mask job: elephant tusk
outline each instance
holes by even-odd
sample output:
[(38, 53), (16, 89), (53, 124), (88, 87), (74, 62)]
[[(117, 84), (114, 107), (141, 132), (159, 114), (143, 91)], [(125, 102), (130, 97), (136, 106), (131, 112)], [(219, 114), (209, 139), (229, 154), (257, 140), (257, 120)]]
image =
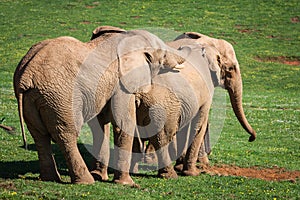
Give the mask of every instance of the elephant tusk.
[(179, 70), (180, 70), (184, 68), (185, 66), (182, 64), (178, 64), (173, 68)]

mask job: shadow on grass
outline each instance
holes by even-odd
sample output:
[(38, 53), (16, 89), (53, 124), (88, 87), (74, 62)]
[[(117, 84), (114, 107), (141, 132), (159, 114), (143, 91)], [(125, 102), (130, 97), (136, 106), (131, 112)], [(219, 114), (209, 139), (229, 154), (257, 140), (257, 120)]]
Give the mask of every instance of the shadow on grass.
[[(25, 161), (12, 161), (8, 162), (0, 161), (0, 178), (7, 179), (18, 179), (20, 178), (30, 180), (39, 180), (39, 172), (40, 174), (39, 161), (35, 160), (28, 161), (24, 160)], [(69, 176), (69, 175), (65, 159), (59, 148), (57, 144), (52, 144), (52, 149), (55, 159), (58, 170), (61, 175)], [(156, 171), (158, 167), (154, 166), (144, 165), (139, 165), (139, 173), (131, 173), (131, 176), (136, 177), (146, 177), (151, 178), (157, 177), (157, 175), (151, 174), (146, 173), (152, 171)], [(78, 147), (80, 152), (83, 158), (89, 169), (92, 162), (93, 158), (87, 149), (91, 147), (86, 144), (80, 144), (79, 142)], [(28, 144), (28, 151), (32, 151), (37, 152), (35, 144)], [(113, 174), (114, 170), (109, 167), (108, 172), (109, 174)], [(111, 157), (109, 162), (113, 162), (112, 157)], [(111, 149), (111, 154), (113, 154), (113, 149)], [(19, 148), (24, 148), (23, 146)], [(107, 181), (110, 182), (112, 181)]]
[(8, 179), (14, 179), (19, 178), (27, 173), (33, 173), (31, 174), (39, 173), (39, 165), (38, 161), (14, 161), (10, 162), (0, 162), (0, 178)]
[[(39, 160), (27, 161), (23, 160), (25, 161), (11, 161), (7, 162), (3, 161), (0, 162), (0, 178), (7, 179), (13, 179), (24, 178), (23, 176), (29, 173), (30, 174), (38, 174), (40, 173), (39, 164)], [(58, 170), (61, 175), (69, 175), (66, 163), (63, 154), (61, 153), (57, 144), (52, 144), (52, 148), (56, 163)], [(78, 144), (78, 147), (81, 154), (84, 159), (84, 160), (88, 167), (89, 167), (89, 165), (92, 161), (92, 157), (91, 155), (86, 148), (86, 144)], [(35, 144), (29, 144), (28, 147), (28, 151), (37, 151)], [(32, 179), (36, 180), (39, 178), (37, 177), (26, 176), (25, 179)], [(24, 147), (19, 147), (22, 148)]]

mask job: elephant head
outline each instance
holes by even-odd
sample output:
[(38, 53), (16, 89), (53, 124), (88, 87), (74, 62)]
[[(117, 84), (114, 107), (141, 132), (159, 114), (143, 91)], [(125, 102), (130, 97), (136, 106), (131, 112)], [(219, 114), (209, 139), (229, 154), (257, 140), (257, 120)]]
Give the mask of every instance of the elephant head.
[[(195, 32), (187, 32), (174, 39), (177, 40), (183, 39), (185, 38), (190, 39), (199, 44), (206, 46), (213, 47), (209, 49), (208, 54), (213, 54), (215, 48), (218, 52), (216, 55), (215, 59), (220, 67), (220, 72), (218, 75), (219, 85), (227, 90), (229, 94), (232, 107), (237, 118), (244, 129), (251, 135), (249, 139), (250, 142), (255, 140), (256, 136), (256, 132), (255, 131), (248, 122), (244, 113), (242, 102), (242, 79), (239, 64), (236, 57), (235, 52), (231, 44), (225, 40), (212, 38), (202, 34)], [(207, 56), (210, 57), (210, 55)]]
[[(146, 31), (142, 30), (134, 30), (125, 32), (120, 35), (128, 35), (133, 34), (129, 37), (122, 38), (118, 44), (117, 49), (117, 54), (118, 62), (120, 67), (119, 72), (120, 81), (123, 85), (126, 90), (132, 93), (136, 92), (138, 89), (144, 85), (151, 85), (151, 79), (156, 75), (162, 70), (170, 71), (177, 70), (177, 71), (185, 67), (181, 64), (185, 61), (184, 56), (181, 52), (168, 46), (156, 36)], [(145, 77), (140, 74), (148, 75), (150, 73), (151, 76)], [(150, 67), (145, 67), (146, 64)]]

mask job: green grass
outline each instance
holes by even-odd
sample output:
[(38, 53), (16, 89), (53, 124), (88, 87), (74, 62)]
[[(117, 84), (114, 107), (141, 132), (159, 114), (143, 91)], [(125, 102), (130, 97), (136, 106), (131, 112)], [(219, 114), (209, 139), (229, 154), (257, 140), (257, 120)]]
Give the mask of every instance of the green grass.
[[(300, 5), (297, 0), (285, 1), (274, 0), (270, 1), (247, 0), (243, 1), (170, 1), (101, 1), (97, 2), (85, 0), (79, 1), (19, 1), (1, 0), (0, 5), (0, 107), (0, 119), (5, 117), (4, 124), (16, 127), (16, 135), (11, 135), (0, 129), (0, 199), (149, 199), (300, 199), (300, 182), (293, 183), (286, 181), (279, 182), (245, 178), (202, 175), (198, 177), (181, 177), (177, 180), (165, 180), (154, 178), (152, 172), (144, 176), (134, 176), (135, 183), (141, 184), (141, 188), (131, 188), (110, 183), (97, 183), (88, 186), (42, 182), (38, 180), (39, 172), (38, 160), (32, 139), (28, 134), (31, 151), (26, 151), (20, 147), (22, 142), (17, 111), (17, 105), (13, 91), (12, 78), (15, 68), (22, 57), (33, 44), (39, 41), (64, 35), (73, 36), (83, 41), (88, 41), (94, 28), (100, 25), (112, 25), (127, 29), (146, 28), (154, 30), (165, 39), (171, 40), (177, 33), (165, 35), (163, 30), (176, 31), (180, 34), (185, 31), (195, 31), (227, 40), (233, 44), (243, 73), (244, 89), (244, 107), (249, 121), (257, 131), (258, 137), (254, 143), (247, 143), (248, 136), (237, 122), (229, 104), (227, 108), (225, 123), (218, 143), (214, 146), (211, 158), (212, 164), (232, 164), (244, 167), (254, 166), (267, 167), (277, 166), (292, 170), (300, 170), (300, 86), (299, 82), (300, 67), (271, 62), (258, 62), (255, 57), (264, 58), (282, 56), (300, 60), (300, 23), (293, 23), (290, 18), (300, 16)], [(69, 181), (64, 160), (54, 144), (57, 163), (65, 181)], [(81, 143), (81, 149), (88, 164), (90, 157)]]

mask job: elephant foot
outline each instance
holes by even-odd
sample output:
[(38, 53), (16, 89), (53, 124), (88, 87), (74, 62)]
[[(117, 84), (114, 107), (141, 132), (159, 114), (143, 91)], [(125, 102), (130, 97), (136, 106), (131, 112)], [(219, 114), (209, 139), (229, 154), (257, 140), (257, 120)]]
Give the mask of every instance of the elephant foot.
[(178, 176), (176, 172), (173, 168), (172, 166), (167, 166), (169, 167), (162, 168), (158, 170), (158, 177), (163, 178), (170, 179), (174, 179), (178, 178)]
[(133, 186), (135, 186), (136, 185), (130, 176), (129, 173), (126, 173), (115, 170), (113, 182), (117, 183), (118, 184)]
[(62, 182), (59, 172), (55, 169), (57, 168), (51, 169), (47, 168), (43, 168), (43, 170), (41, 170), (40, 175), (40, 179), (43, 181), (55, 182), (62, 183)]
[(90, 176), (86, 177), (77, 178), (76, 180), (72, 181), (72, 183), (77, 184), (91, 184), (95, 183), (95, 181), (92, 175), (90, 173)]
[(183, 175), (188, 176), (198, 176), (199, 175), (201, 171), (196, 167), (192, 167), (188, 169), (182, 171)]
[(86, 172), (88, 173), (80, 174), (80, 176), (76, 176), (76, 177), (71, 176), (71, 183), (78, 184), (93, 184), (95, 181), (93, 177), (89, 171)]
[(92, 176), (93, 176), (96, 181), (108, 181), (108, 171), (107, 173), (108, 168), (107, 166), (98, 161), (94, 161), (93, 166), (91, 172), (90, 172)]
[(52, 182), (63, 183), (59, 175), (54, 175), (46, 174), (44, 175), (40, 174), (40, 179), (43, 181)]
[(90, 172), (94, 179), (94, 180), (99, 181), (108, 181), (108, 177), (107, 172), (102, 172), (99, 170), (93, 170)]

